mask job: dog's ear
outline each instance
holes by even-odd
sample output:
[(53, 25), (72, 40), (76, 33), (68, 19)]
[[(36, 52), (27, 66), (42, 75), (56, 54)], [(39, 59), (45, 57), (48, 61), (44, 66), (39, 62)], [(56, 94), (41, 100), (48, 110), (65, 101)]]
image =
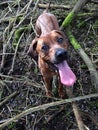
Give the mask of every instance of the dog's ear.
[(68, 45), (68, 39), (66, 35), (65, 35), (63, 31), (59, 30), (52, 30), (55, 32), (61, 35), (62, 35)]
[(52, 30), (55, 32), (61, 35), (66, 39), (67, 39), (67, 37), (64, 33), (63, 31), (59, 30)]
[(30, 57), (35, 59), (39, 56), (38, 55), (36, 50), (37, 44), (38, 39), (36, 37), (32, 42), (27, 53)]

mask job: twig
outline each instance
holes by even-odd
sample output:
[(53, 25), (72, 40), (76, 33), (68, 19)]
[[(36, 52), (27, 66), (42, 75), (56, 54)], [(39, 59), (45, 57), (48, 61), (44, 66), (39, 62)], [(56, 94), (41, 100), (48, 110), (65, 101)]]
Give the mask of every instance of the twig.
[[(72, 102), (72, 106), (75, 117), (78, 125), (79, 130), (85, 130), (84, 124), (82, 120), (81, 115), (79, 112), (76, 102)], [(72, 92), (72, 88), (67, 88), (66, 86), (66, 91), (69, 97), (72, 98), (74, 97)]]
[(32, 32), (28, 37), (26, 40), (26, 44), (24, 48), (24, 50), (22, 54), (27, 53), (27, 47), (29, 44), (29, 42), (32, 36), (33, 33), (34, 35), (34, 32)]
[(89, 0), (89, 2), (94, 4), (98, 4), (98, 1), (96, 0), (97, 1), (91, 0)]
[(10, 75), (13, 71), (14, 69), (14, 67), (16, 56), (19, 45), (20, 42), (22, 37), (23, 37), (24, 33), (22, 33), (20, 37), (16, 46), (16, 47), (13, 59), (11, 68), (8, 74)]
[[(1, 80), (6, 83), (7, 82), (8, 83), (13, 81), (16, 82), (14, 81), (19, 82), (25, 82), (25, 84), (31, 85), (38, 88), (43, 88), (41, 87), (43, 86), (38, 83), (34, 81), (29, 79), (29, 78), (22, 76), (16, 77), (18, 76), (14, 77), (16, 76), (12, 76), (0, 74), (0, 77), (5, 78), (5, 80)], [(7, 81), (6, 79), (7, 77)], [(11, 81), (10, 82), (10, 80), (11, 80)]]
[[(10, 13), (9, 6), (3, 11), (3, 12), (7, 10), (8, 10), (6, 14), (4, 15), (5, 14), (1, 15), (1, 19), (2, 17), (3, 19)], [(10, 7), (12, 7), (12, 8), (17, 5), (17, 1), (13, 1), (13, 2)], [(8, 3), (7, 1), (8, 5), (10, 4)]]
[(50, 122), (51, 121), (61, 113), (61, 112), (65, 110), (65, 108), (66, 107), (62, 106), (59, 111), (55, 112), (55, 113), (48, 117), (46, 121), (47, 121), (45, 124)]
[(10, 29), (12, 26), (13, 22), (10, 22), (9, 25), (5, 30), (3, 34), (3, 39), (4, 43), (3, 44), (3, 53), (1, 63), (0, 70), (1, 72), (4, 67), (6, 55), (7, 48), (9, 44), (11, 39), (14, 32), (14, 30), (12, 31), (8, 41), (7, 42), (6, 44), (6, 37), (5, 37), (8, 30), (10, 30)]
[(72, 105), (74, 114), (78, 125), (79, 130), (85, 130), (85, 125), (82, 120), (81, 116), (81, 112), (80, 114), (76, 103), (77, 102), (73, 102)]
[(68, 99), (63, 100), (54, 102), (41, 105), (28, 109), (17, 115), (12, 118), (11, 118), (6, 122), (0, 125), (0, 129), (1, 129), (13, 122), (15, 120), (17, 120), (33, 112), (34, 112), (47, 109), (47, 108), (59, 105), (67, 103), (70, 103), (76, 101), (83, 100), (87, 98), (91, 98), (98, 97), (98, 93), (96, 94), (92, 94), (84, 96), (74, 98)]
[(33, 11), (32, 9), (28, 14), (23, 17), (23, 18), (15, 28), (18, 28), (25, 19), (33, 12), (34, 13), (35, 12), (39, 2), (39, 0), (37, 0), (34, 8), (33, 7)]
[(32, 18), (31, 16), (30, 23), (30, 24), (37, 38), (39, 36), (36, 31), (36, 30), (33, 25), (32, 22)]
[(79, 110), (79, 111), (81, 114), (81, 116), (85, 117), (85, 116), (89, 118), (97, 127), (98, 125), (98, 118), (93, 115), (90, 113)]
[(30, 0), (28, 3), (26, 10), (26, 14), (28, 12), (28, 8), (29, 10), (31, 3), (32, 5), (32, 0)]
[[(68, 5), (61, 5), (51, 4), (50, 3), (50, 8), (56, 9), (54, 8), (59, 9), (64, 9), (68, 10), (72, 8)], [(40, 4), (39, 2), (38, 7), (42, 8), (46, 8), (45, 9), (49, 6), (48, 4)]]
[(6, 2), (2, 2), (1, 1), (0, 6), (4, 4), (13, 3), (13, 1), (4, 1)]
[(0, 71), (1, 73), (4, 67), (5, 61), (6, 49), (6, 44), (3, 44), (3, 50), (1, 63), (0, 67)]
[[(6, 56), (7, 55), (14, 55), (14, 53), (5, 53)], [(2, 54), (1, 52), (0, 55), (1, 57), (4, 53)]]
[(0, 107), (10, 100), (10, 99), (15, 96), (20, 92), (15, 92), (10, 95), (5, 99), (1, 102), (0, 103)]
[(9, 120), (11, 118), (0, 120), (0, 124), (1, 124)]

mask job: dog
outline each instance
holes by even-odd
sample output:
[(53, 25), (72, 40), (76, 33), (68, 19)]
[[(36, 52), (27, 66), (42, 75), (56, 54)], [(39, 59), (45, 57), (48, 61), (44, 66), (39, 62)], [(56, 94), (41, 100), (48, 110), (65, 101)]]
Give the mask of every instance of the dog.
[(52, 92), (52, 80), (54, 75), (57, 75), (58, 77), (58, 91), (59, 97), (64, 98), (65, 96), (64, 92), (63, 91), (63, 85), (66, 86), (73, 86), (73, 85), (76, 81), (76, 77), (74, 73), (72, 71), (67, 62), (68, 56), (68, 43), (66, 37), (62, 31), (61, 31), (56, 17), (52, 14), (46, 11), (44, 11), (38, 18), (36, 22), (35, 28), (38, 36), (33, 40), (29, 48), (28, 53), (32, 58), (38, 57), (38, 64), (39, 68), (44, 80), (46, 91), (46, 95), (50, 97), (53, 95)]

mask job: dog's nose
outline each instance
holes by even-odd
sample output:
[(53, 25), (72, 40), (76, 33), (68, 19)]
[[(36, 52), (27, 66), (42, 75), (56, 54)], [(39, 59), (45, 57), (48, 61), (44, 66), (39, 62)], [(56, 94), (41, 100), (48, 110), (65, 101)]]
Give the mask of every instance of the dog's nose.
[(58, 48), (56, 51), (55, 55), (56, 59), (56, 60), (58, 63), (61, 62), (66, 59), (66, 61), (68, 57), (67, 50), (63, 49), (59, 48), (61, 49)]

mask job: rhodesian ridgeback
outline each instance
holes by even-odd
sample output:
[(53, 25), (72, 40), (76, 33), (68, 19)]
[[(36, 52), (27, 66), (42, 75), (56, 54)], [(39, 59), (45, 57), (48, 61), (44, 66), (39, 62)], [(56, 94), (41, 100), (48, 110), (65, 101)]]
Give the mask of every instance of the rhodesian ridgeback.
[(73, 85), (76, 81), (76, 77), (74, 73), (72, 71), (67, 62), (68, 56), (68, 43), (66, 37), (62, 31), (60, 29), (58, 24), (57, 19), (53, 14), (49, 13), (46, 11), (44, 11), (38, 18), (36, 22), (35, 28), (38, 35), (32, 42), (29, 48), (28, 53), (32, 58), (38, 56), (38, 64), (39, 68), (44, 80), (46, 91), (46, 95), (48, 96), (52, 96), (52, 80), (54, 75), (57, 75), (58, 77), (58, 93), (61, 98), (64, 98), (63, 86), (73, 86)]

